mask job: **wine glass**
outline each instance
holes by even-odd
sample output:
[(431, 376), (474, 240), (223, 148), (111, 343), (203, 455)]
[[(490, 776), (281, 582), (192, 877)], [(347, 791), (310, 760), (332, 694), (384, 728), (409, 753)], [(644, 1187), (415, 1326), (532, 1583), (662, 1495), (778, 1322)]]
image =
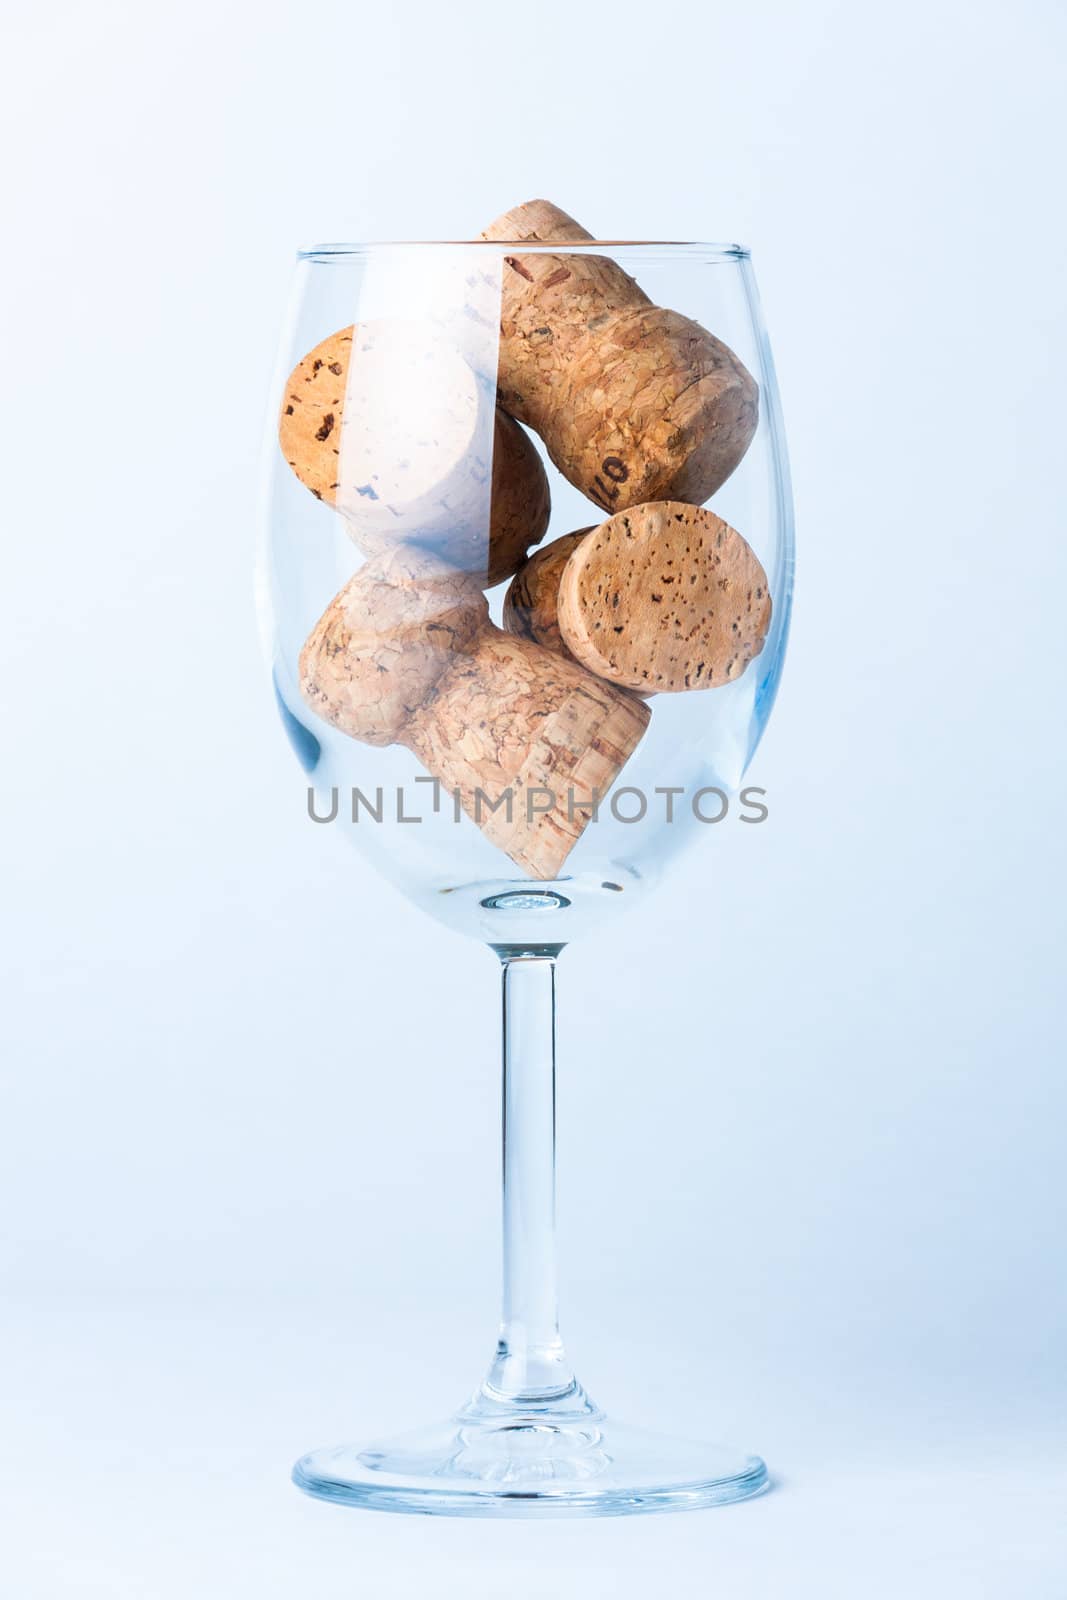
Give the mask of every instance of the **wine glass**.
[(555, 963), (564, 946), (641, 904), (669, 866), (732, 807), (774, 701), (786, 643), (792, 583), (792, 509), (776, 385), (749, 255), (740, 245), (599, 241), (542, 201), (505, 215), (475, 243), (323, 244), (300, 253), (269, 422), (267, 503), (256, 588), (279, 711), (307, 779), (310, 814), (342, 832), (414, 903), (494, 950), (503, 973), (503, 1304), (496, 1350), (475, 1395), (446, 1421), (375, 1443), (316, 1449), (294, 1467), (295, 1483), (317, 1497), (380, 1509), (460, 1515), (614, 1514), (707, 1506), (757, 1494), (768, 1478), (759, 1457), (643, 1431), (604, 1415), (573, 1373), (559, 1334), (554, 1281)]

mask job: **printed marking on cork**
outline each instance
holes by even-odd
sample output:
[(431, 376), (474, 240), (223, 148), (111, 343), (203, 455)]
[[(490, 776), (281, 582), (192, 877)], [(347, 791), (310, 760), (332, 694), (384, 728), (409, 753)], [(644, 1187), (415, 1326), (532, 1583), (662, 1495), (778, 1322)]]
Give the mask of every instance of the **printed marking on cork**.
[(556, 206), (538, 199), (510, 210), (483, 230), (482, 239), (553, 247), (533, 254), (508, 253), (502, 281), (497, 395), (507, 412), (538, 432), (552, 461), (567, 480), (609, 514), (655, 500), (680, 499), (699, 506), (725, 482), (744, 456), (759, 424), (759, 388), (737, 355), (700, 324), (678, 312), (654, 305), (638, 283), (609, 257), (566, 248), (590, 243), (593, 235)]
[[(620, 493), (620, 486), (628, 481), (630, 475), (629, 470), (623, 461), (617, 456), (609, 455), (601, 463), (600, 473), (594, 477), (594, 486), (590, 491), (590, 497), (606, 511), (613, 512)], [(606, 477), (610, 483), (603, 482)]]

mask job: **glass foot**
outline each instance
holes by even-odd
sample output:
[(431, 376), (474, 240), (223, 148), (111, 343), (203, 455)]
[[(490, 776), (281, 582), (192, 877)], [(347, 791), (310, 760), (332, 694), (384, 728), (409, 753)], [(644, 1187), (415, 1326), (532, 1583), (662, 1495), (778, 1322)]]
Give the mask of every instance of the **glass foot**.
[(554, 1414), (539, 1407), (483, 1417), (470, 1410), (444, 1423), (362, 1447), (353, 1445), (322, 1449), (304, 1456), (295, 1466), (292, 1479), (304, 1492), (322, 1499), (379, 1510), (457, 1516), (619, 1515), (702, 1508), (749, 1498), (767, 1487), (767, 1469), (758, 1457), (741, 1455), (723, 1446), (692, 1442), (614, 1422), (591, 1410), (589, 1415)]

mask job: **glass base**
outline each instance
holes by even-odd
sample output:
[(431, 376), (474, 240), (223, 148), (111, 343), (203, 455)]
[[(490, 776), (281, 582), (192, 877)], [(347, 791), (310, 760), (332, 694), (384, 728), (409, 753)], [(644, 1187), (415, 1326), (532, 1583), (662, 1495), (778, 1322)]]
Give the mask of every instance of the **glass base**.
[(705, 1508), (751, 1497), (768, 1487), (767, 1469), (760, 1458), (736, 1453), (725, 1446), (692, 1442), (614, 1422), (592, 1409), (578, 1416), (571, 1405), (557, 1412), (536, 1405), (527, 1411), (502, 1406), (497, 1414), (481, 1415), (475, 1406), (446, 1422), (362, 1447), (349, 1445), (313, 1451), (296, 1464), (292, 1478), (299, 1488), (317, 1498), (377, 1510), (455, 1516), (605, 1516)]

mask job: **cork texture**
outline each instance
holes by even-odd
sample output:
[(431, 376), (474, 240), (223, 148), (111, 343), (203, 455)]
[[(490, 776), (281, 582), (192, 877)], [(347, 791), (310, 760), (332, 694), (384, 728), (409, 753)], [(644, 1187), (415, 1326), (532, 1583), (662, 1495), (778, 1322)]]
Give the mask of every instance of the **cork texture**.
[(498, 407), (496, 411), (491, 487), (491, 507), (488, 558), (485, 549), (485, 535), (482, 528), (468, 529), (465, 549), (456, 541), (456, 564), (480, 577), (484, 571), (488, 588), (507, 580), (521, 567), (529, 550), (540, 543), (549, 525), (551, 505), (547, 475), (536, 446), (520, 424)]
[[(405, 741), (430, 772), (459, 794), (463, 808), (489, 838), (532, 877), (541, 880), (556, 878), (589, 820), (593, 803), (605, 796), (646, 730), (650, 713), (645, 705), (538, 645), (490, 627), (481, 632), (472, 651), (458, 654), (435, 686), (433, 697), (414, 718)], [(534, 802), (547, 808), (528, 814), (527, 790), (541, 791)], [(510, 812), (505, 803), (509, 791), (513, 797)]]
[[(534, 426), (539, 433), (555, 392), (564, 386), (567, 368), (606, 318), (651, 303), (634, 279), (608, 257), (591, 254), (517, 254), (505, 256), (502, 275), (501, 340), (498, 377), (501, 402), (507, 411)], [(537, 199), (505, 213), (482, 232), (481, 239), (528, 243), (590, 242), (593, 235), (551, 203)]]
[(466, 649), (488, 617), (487, 603), (475, 580), (464, 576), (432, 577), (413, 569), (410, 563), (394, 562), (393, 566), (367, 564), (336, 595), (304, 645), (299, 661), (299, 683), (304, 700), (324, 719), (361, 742), (382, 746), (400, 741), (413, 715), (431, 694), (456, 652)]
[[(448, 791), (457, 793), (468, 816), (522, 869), (539, 880), (556, 877), (589, 820), (592, 805), (604, 797), (647, 728), (649, 711), (624, 691), (534, 643), (499, 630), (489, 621), (486, 598), (472, 577), (429, 570), (405, 550), (388, 562), (368, 563), (342, 588), (313, 630), (300, 654), (299, 679), (302, 697), (318, 715), (348, 735), (371, 745), (404, 744)], [(529, 807), (527, 790), (539, 791)]]
[(369, 555), (383, 554), (404, 540), (416, 544), (491, 586), (511, 576), (547, 528), (551, 508), (547, 476), (535, 445), (514, 420), (494, 404), (493, 397), (458, 351), (426, 325), (399, 320), (351, 326), (330, 336), (304, 357), (287, 379), (279, 420), (279, 439), (284, 456), (299, 479), (318, 498), (340, 511), (355, 542)]
[(658, 693), (717, 687), (736, 680), (762, 648), (771, 617), (771, 600), (765, 571), (744, 537), (713, 513), (678, 501), (647, 504), (615, 515), (580, 542), (565, 564), (559, 588), (558, 619), (562, 638), (576, 660), (601, 677), (628, 688)]
[[(566, 478), (609, 514), (652, 499), (676, 498), (699, 504), (718, 489), (744, 456), (758, 423), (759, 396), (756, 381), (730, 349), (692, 319), (654, 306), (636, 282), (611, 260), (595, 254), (525, 254), (517, 249), (503, 264), (498, 384), (501, 404), (539, 433), (554, 463)], [(588, 231), (546, 201), (532, 201), (505, 214), (484, 230), (483, 239), (544, 243), (589, 241)]]
[(505, 630), (516, 636), (527, 638), (561, 655), (570, 656), (559, 629), (558, 618), (558, 591), (563, 571), (571, 555), (592, 528), (582, 528), (553, 541), (533, 554), (512, 580), (504, 599), (502, 620)]

